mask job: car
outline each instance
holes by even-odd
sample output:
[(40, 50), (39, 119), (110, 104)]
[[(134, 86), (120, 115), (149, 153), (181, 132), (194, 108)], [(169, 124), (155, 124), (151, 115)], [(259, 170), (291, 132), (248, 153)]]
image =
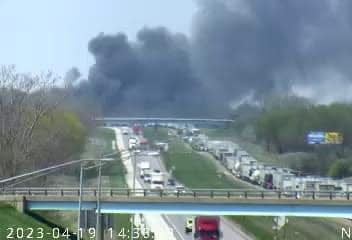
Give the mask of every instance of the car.
[(175, 186), (175, 190), (173, 191), (177, 194), (178, 193), (186, 193), (185, 187), (181, 184), (179, 184)]
[(155, 151), (151, 151), (146, 154), (149, 156), (158, 156), (161, 154), (159, 152)]
[(151, 183), (151, 174), (149, 173), (145, 173), (144, 175), (144, 179), (143, 177), (145, 183)]
[(193, 231), (194, 221), (193, 217), (189, 217), (189, 219), (188, 217), (186, 223), (185, 232), (186, 234), (191, 233)]
[(160, 173), (161, 171), (157, 169), (154, 169), (155, 174), (156, 173)]
[(176, 185), (176, 181), (173, 179), (168, 179), (167, 185), (170, 186), (175, 186)]

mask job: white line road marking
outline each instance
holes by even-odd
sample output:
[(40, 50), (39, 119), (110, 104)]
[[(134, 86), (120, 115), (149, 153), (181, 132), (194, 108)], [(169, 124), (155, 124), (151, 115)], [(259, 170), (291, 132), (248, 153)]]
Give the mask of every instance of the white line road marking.
[(179, 239), (183, 240), (184, 239), (182, 235), (175, 225), (174, 225), (168, 216), (164, 215), (161, 216), (165, 219), (165, 221), (167, 224), (172, 226), (174, 230), (177, 234)]

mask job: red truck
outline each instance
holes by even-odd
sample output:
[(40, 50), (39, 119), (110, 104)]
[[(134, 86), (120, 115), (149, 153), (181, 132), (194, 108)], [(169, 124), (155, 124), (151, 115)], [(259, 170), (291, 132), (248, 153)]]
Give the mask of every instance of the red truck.
[(220, 218), (216, 216), (198, 216), (193, 219), (189, 219), (187, 220), (186, 229), (186, 233), (194, 232), (194, 239), (199, 240), (218, 240), (221, 238), (220, 227)]
[(136, 135), (140, 135), (141, 133), (141, 126), (139, 125), (134, 125), (132, 128), (134, 134)]

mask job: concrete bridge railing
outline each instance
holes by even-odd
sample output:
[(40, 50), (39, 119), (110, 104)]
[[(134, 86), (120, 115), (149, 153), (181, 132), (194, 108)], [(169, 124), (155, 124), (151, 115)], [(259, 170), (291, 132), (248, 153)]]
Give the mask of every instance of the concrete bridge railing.
[[(289, 191), (267, 190), (254, 190), (220, 189), (186, 189), (182, 190), (168, 189), (140, 189), (118, 188), (101, 188), (101, 197), (117, 198), (139, 198), (158, 199), (162, 198), (186, 200), (195, 199), (206, 199), (214, 201), (227, 199), (228, 200), (240, 200), (244, 199), (253, 200), (298, 200), (296, 201), (304, 200), (327, 201), (325, 200), (336, 201), (349, 201), (351, 198), (351, 192), (331, 191)], [(21, 188), (4, 188), (0, 189), (0, 197), (23, 196), (35, 196), (38, 198), (42, 197), (44, 199), (47, 197), (77, 197), (80, 195), (80, 191), (78, 187), (48, 187), (44, 188), (26, 187)], [(82, 192), (82, 197), (96, 197), (98, 192), (98, 188), (84, 188)]]

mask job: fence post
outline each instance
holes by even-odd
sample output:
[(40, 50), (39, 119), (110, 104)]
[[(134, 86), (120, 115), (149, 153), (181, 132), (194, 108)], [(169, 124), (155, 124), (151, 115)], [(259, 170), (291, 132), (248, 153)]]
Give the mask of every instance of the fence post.
[(312, 199), (315, 200), (315, 191), (313, 191), (312, 194)]

